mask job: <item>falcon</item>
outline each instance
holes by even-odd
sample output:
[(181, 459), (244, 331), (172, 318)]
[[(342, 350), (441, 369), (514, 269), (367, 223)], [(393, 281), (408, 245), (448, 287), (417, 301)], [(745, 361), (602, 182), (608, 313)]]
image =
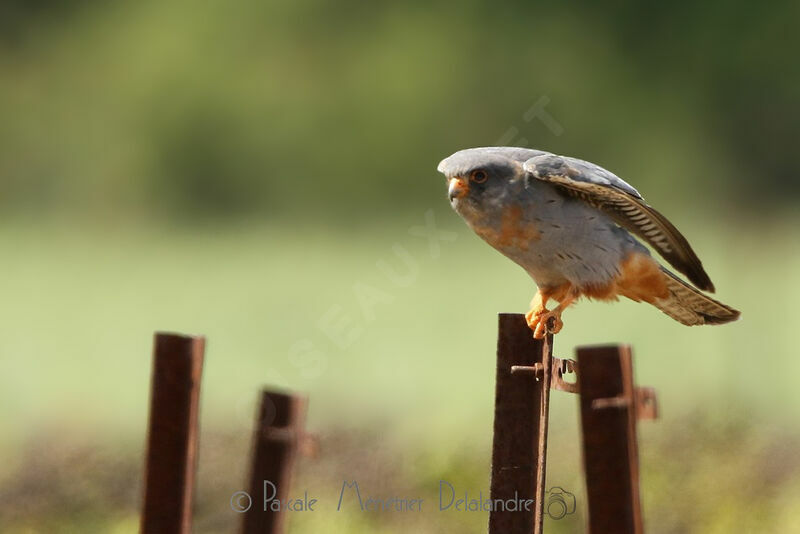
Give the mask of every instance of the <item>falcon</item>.
[[(716, 290), (700, 260), (684, 237), (663, 215), (647, 204), (636, 189), (611, 172), (590, 162), (533, 149), (509, 147), (486, 147), (461, 150), (443, 160), (437, 170), (446, 176), (451, 206), (483, 240), (526, 270), (538, 288), (525, 319), (537, 338), (543, 338), (548, 332), (557, 333), (563, 328), (562, 312), (581, 297), (612, 302), (623, 296), (637, 302), (649, 303), (684, 325), (722, 324), (738, 319), (740, 312), (700, 292)], [(694, 285), (689, 284), (658, 263), (637, 237), (651, 247)], [(550, 299), (559, 303), (551, 309), (546, 308)]]

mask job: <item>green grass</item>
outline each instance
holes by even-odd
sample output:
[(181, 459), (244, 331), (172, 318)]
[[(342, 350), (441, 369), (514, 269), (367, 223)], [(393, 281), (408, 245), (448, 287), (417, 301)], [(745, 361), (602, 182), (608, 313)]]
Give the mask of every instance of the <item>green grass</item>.
[[(0, 244), (5, 252), (0, 292), (3, 296), (0, 389), (0, 408), (7, 436), (17, 435), (36, 424), (77, 419), (120, 430), (140, 431), (144, 424), (152, 335), (156, 329), (206, 334), (208, 345), (204, 382), (204, 417), (220, 423), (238, 420), (249, 427), (250, 405), (258, 385), (277, 384), (311, 392), (314, 419), (326, 422), (351, 409), (361, 417), (385, 418), (388, 412), (398, 424), (421, 416), (458, 425), (489, 415), (497, 312), (523, 312), (535, 288), (523, 271), (484, 245), (444, 211), (438, 220), (459, 236), (454, 242), (441, 242), (441, 257), (431, 258), (427, 240), (408, 234), (409, 227), (424, 223), (422, 215), (380, 227), (342, 229), (282, 226), (165, 233), (104, 229), (46, 227), (0, 233)], [(744, 310), (741, 321), (724, 327), (684, 328), (648, 306), (625, 301), (613, 305), (584, 301), (566, 314), (566, 327), (557, 340), (556, 353), (566, 358), (578, 344), (624, 342), (634, 344), (639, 381), (658, 387), (668, 414), (713, 399), (750, 405), (769, 418), (797, 419), (799, 395), (791, 385), (800, 368), (793, 344), (793, 328), (800, 318), (795, 306), (800, 296), (800, 254), (793, 238), (767, 239), (789, 227), (777, 225), (759, 234), (713, 228), (689, 232), (716, 283), (720, 299)], [(415, 276), (401, 287), (385, 276), (376, 263), (383, 260), (403, 272), (404, 265), (391, 249), (401, 245), (415, 266)], [(318, 323), (328, 314), (348, 324), (328, 334)], [(758, 388), (750, 384), (753, 374), (763, 376)]]
[[(163, 232), (141, 229), (42, 226), (2, 230), (0, 244), (4, 251), (0, 351), (0, 417), (6, 468), (0, 474), (0, 487), (12, 488), (28, 451), (38, 439), (110, 447), (135, 465), (140, 459), (146, 423), (152, 332), (161, 330), (206, 334), (208, 342), (202, 389), (201, 430), (238, 438), (239, 454), (246, 454), (257, 389), (267, 384), (293, 388), (310, 394), (310, 426), (329, 434), (368, 433), (367, 443), (393, 458), (400, 454), (412, 459), (416, 467), (379, 478), (382, 490), (393, 491), (395, 486), (429, 492), (441, 476), (460, 477), (477, 490), (486, 487), (494, 381), (496, 312), (523, 312), (534, 290), (523, 271), (485, 246), (446, 211), (437, 212), (438, 222), (459, 237), (442, 243), (439, 257), (432, 257), (427, 241), (408, 233), (410, 227), (424, 224), (423, 214), (367, 228), (280, 225)], [(686, 447), (696, 447), (714, 437), (714, 422), (734, 421), (743, 434), (697, 452), (707, 463), (691, 484), (691, 496), (716, 475), (725, 448), (740, 452), (743, 473), (765, 448), (761, 435), (795, 435), (800, 404), (795, 382), (800, 370), (792, 327), (798, 323), (800, 252), (791, 220), (762, 225), (758, 232), (736, 222), (686, 230), (717, 285), (720, 299), (743, 310), (742, 321), (723, 327), (685, 328), (643, 304), (581, 303), (565, 315), (565, 329), (556, 339), (556, 355), (569, 358), (578, 344), (626, 342), (634, 345), (637, 381), (657, 388), (664, 418), (653, 426), (679, 433), (692, 429)], [(555, 395), (551, 480), (578, 484), (579, 463), (575, 399), (559, 393)], [(335, 492), (343, 477), (359, 477), (365, 467), (342, 450), (328, 458), (329, 471), (300, 480), (325, 480), (322, 491)], [(644, 471), (654, 473), (650, 491), (668, 493), (681, 485), (657, 467), (680, 461), (684, 449), (664, 446)], [(243, 461), (237, 457), (235, 478), (227, 468), (225, 447), (217, 456), (228, 481), (219, 488), (214, 477), (203, 480), (218, 501), (242, 479)], [(414, 266), (412, 277), (394, 282), (377, 266), (381, 259), (403, 271), (392, 247), (400, 246)], [(328, 334), (319, 321), (331, 310), (349, 325)], [(298, 520), (303, 531), (314, 531), (324, 515)], [(223, 514), (227, 503), (205, 501), (207, 514)], [(402, 531), (405, 518), (387, 518), (388, 531)], [(739, 494), (719, 506), (729, 507), (742, 502)], [(465, 532), (485, 524), (472, 518)], [(114, 520), (130, 526), (132, 520), (124, 514)], [(368, 530), (383, 522), (370, 520)]]

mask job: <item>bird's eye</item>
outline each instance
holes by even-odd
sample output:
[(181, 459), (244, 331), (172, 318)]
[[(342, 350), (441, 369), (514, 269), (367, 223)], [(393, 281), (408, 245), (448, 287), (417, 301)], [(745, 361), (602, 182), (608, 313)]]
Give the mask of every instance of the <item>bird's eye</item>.
[(471, 181), (479, 184), (487, 182), (488, 177), (487, 172), (479, 169), (472, 172), (470, 178)]

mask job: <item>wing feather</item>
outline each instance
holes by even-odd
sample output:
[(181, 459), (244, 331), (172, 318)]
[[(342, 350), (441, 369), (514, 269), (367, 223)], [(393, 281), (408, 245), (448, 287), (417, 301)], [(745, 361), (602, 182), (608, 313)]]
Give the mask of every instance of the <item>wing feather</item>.
[(579, 199), (611, 216), (616, 223), (637, 235), (657, 250), (673, 266), (688, 277), (698, 288), (713, 292), (714, 287), (701, 262), (683, 235), (659, 212), (647, 205), (636, 190), (612, 173), (595, 165), (580, 160), (548, 154), (531, 158), (525, 162), (524, 169), (532, 177), (552, 184), (567, 194)]

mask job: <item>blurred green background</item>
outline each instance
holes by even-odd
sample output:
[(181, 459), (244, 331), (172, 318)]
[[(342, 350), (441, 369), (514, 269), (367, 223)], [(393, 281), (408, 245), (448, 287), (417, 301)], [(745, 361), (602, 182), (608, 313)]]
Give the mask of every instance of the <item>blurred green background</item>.
[[(800, 134), (799, 3), (781, 0), (760, 8), (723, 2), (503, 3), (241, 2), (71, 2), (9, 0), (0, 4), (0, 436), (0, 532), (136, 532), (153, 331), (169, 330), (208, 335), (203, 390), (196, 532), (229, 532), (239, 523), (228, 498), (243, 487), (257, 390), (268, 383), (310, 394), (310, 426), (321, 436), (322, 456), (300, 461), (294, 489), (321, 497), (321, 511), (291, 516), (292, 532), (486, 532), (483, 513), (365, 513), (335, 509), (342, 481), (355, 479), (374, 496), (423, 496), (433, 505), (440, 479), (472, 494), (488, 491), (497, 312), (524, 312), (535, 287), (522, 270), (481, 243), (450, 210), (436, 163), (459, 148), (499, 144), (529, 146), (593, 160), (630, 181), (689, 237), (716, 283), (720, 299), (744, 311), (735, 325), (687, 329), (644, 305), (583, 303), (568, 312), (555, 354), (570, 358), (576, 345), (626, 341), (635, 347), (637, 381), (658, 389), (663, 419), (639, 425), (644, 509), (649, 533), (800, 532), (800, 395), (795, 388), (800, 367), (793, 330), (800, 320), (800, 186), (794, 151)], [(548, 480), (576, 494), (577, 513), (546, 525), (549, 532), (582, 532), (585, 517), (576, 398), (555, 393)], [(432, 222), (452, 238), (432, 249), (418, 229)], [(348, 323), (331, 333), (330, 320)]]

